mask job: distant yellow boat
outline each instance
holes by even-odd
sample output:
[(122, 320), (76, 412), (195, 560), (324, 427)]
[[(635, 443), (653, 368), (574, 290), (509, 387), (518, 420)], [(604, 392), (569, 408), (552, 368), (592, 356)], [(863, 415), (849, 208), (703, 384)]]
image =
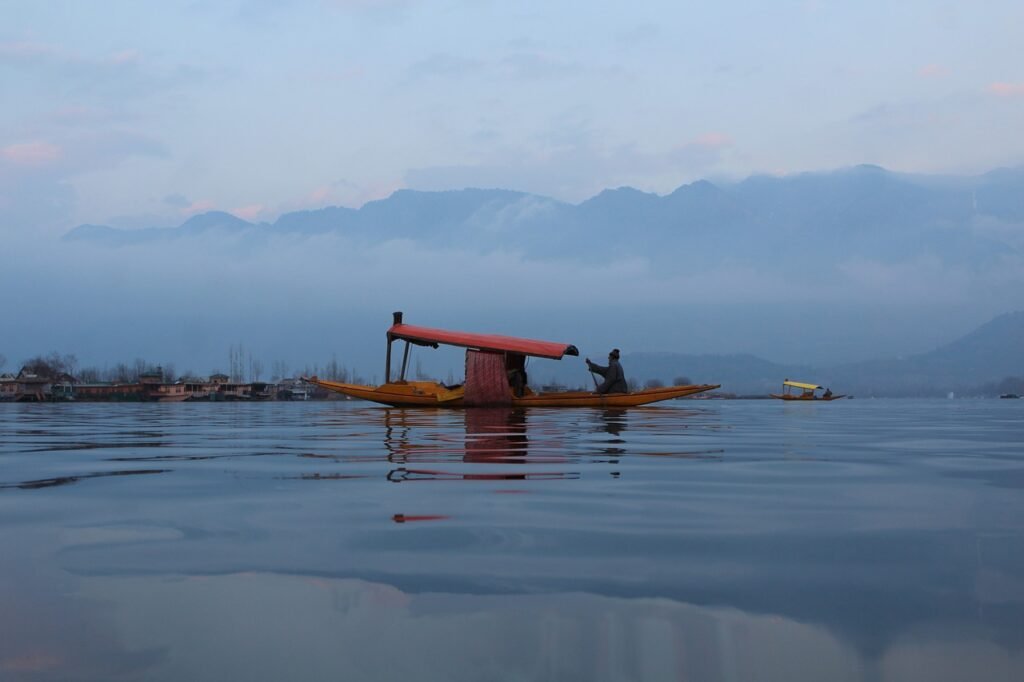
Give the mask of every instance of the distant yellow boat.
[[(715, 389), (720, 385), (686, 385), (647, 389), (632, 393), (600, 394), (582, 391), (535, 393), (525, 384), (525, 360), (527, 356), (561, 359), (565, 355), (578, 356), (578, 350), (572, 345), (496, 335), (457, 332), (407, 325), (402, 322), (402, 313), (395, 312), (394, 323), (387, 333), (386, 383), (377, 387), (324, 380), (315, 376), (303, 379), (309, 383), (352, 397), (398, 407), (440, 407), (455, 408), (485, 406), (538, 407), (579, 407), (618, 408), (633, 407), (696, 394)], [(405, 380), (411, 344), (433, 347), (443, 344), (466, 348), (466, 380), (464, 384), (449, 387), (434, 381), (409, 381)], [(391, 381), (391, 351), (394, 340), (406, 341), (399, 379)], [(517, 372), (521, 372), (523, 380), (516, 389), (510, 379)]]
[[(845, 395), (834, 395), (827, 389), (825, 393), (819, 396), (815, 392), (823, 388), (821, 386), (814, 384), (792, 381), (786, 379), (783, 383), (782, 393), (778, 394), (770, 394), (770, 397), (783, 400), (798, 401), (831, 401), (845, 397)], [(799, 389), (799, 393), (792, 389)]]

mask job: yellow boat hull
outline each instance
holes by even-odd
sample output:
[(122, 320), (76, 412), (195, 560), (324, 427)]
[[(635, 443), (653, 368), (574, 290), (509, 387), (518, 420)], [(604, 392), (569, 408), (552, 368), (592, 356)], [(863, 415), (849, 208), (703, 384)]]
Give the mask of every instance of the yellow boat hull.
[(798, 395), (776, 394), (770, 394), (771, 399), (772, 398), (789, 401), (811, 401), (826, 402), (840, 399), (845, 397), (845, 395), (835, 395), (827, 397), (807, 397)]
[[(432, 407), (463, 408), (463, 388), (449, 389), (435, 382), (412, 381), (399, 383), (389, 383), (377, 387), (329, 381), (311, 377), (307, 382), (350, 397), (397, 407)], [(530, 394), (511, 398), (510, 406), (515, 408), (534, 407), (570, 407), (615, 408), (634, 407), (696, 394), (719, 388), (719, 385), (686, 385), (647, 389), (631, 393), (602, 395), (584, 391)]]

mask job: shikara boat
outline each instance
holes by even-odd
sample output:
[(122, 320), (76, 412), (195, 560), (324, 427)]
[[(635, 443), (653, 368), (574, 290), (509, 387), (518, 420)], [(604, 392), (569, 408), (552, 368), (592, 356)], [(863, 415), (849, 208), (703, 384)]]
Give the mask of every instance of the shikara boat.
[(781, 394), (770, 394), (770, 397), (783, 400), (802, 401), (831, 401), (846, 397), (844, 395), (833, 395), (828, 388), (823, 395), (819, 395), (815, 392), (823, 388), (819, 385), (801, 382), (793, 381), (786, 379), (783, 383), (783, 388)]
[[(398, 407), (443, 407), (452, 408), (506, 406), (515, 407), (571, 407), (626, 408), (687, 396), (715, 389), (720, 385), (687, 385), (647, 389), (632, 393), (600, 394), (583, 391), (535, 393), (525, 383), (525, 360), (528, 356), (561, 360), (565, 355), (578, 356), (579, 352), (574, 345), (497, 335), (449, 331), (403, 324), (402, 312), (395, 312), (393, 324), (387, 332), (386, 383), (377, 387), (323, 380), (315, 376), (303, 379), (307, 382), (351, 397)], [(466, 380), (462, 385), (450, 386), (431, 381), (406, 381), (406, 375), (411, 345), (431, 347), (446, 345), (466, 348)], [(394, 341), (405, 341), (405, 346), (398, 379), (392, 379), (392, 345)], [(518, 372), (523, 380), (515, 381)]]

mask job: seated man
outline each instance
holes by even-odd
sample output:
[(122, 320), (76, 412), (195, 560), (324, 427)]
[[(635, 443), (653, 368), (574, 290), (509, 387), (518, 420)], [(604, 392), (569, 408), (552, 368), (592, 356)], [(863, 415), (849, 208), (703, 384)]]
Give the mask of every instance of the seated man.
[(624, 376), (624, 371), (619, 361), (619, 349), (613, 349), (609, 354), (609, 363), (607, 367), (598, 365), (590, 361), (589, 358), (585, 359), (589, 371), (599, 374), (604, 377), (604, 381), (596, 388), (596, 392), (600, 394), (615, 393), (628, 393), (628, 386)]
[(506, 356), (506, 369), (510, 387), (515, 397), (521, 397), (525, 394), (528, 383), (528, 379), (525, 367), (525, 356), (518, 354), (510, 354)]

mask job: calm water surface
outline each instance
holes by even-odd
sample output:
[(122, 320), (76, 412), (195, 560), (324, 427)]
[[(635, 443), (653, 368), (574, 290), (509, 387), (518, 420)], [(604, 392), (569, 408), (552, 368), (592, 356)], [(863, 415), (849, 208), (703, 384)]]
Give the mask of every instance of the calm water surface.
[(0, 680), (949, 680), (1024, 680), (1024, 401), (855, 401), (794, 405), (771, 401), (685, 401), (634, 410), (422, 411), (391, 409), (358, 403), (0, 405)]

